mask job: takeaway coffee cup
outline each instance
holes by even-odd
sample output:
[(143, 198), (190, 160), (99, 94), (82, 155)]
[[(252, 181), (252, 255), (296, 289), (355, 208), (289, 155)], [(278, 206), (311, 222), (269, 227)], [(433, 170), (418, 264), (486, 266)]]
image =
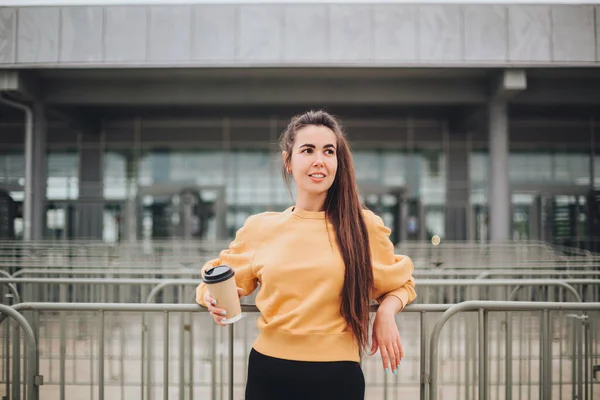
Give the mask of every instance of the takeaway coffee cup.
[(237, 290), (236, 281), (234, 277), (235, 273), (233, 269), (226, 265), (220, 265), (209, 269), (204, 272), (203, 280), (211, 296), (217, 300), (217, 307), (227, 310), (224, 323), (229, 324), (236, 322), (242, 318), (241, 307)]

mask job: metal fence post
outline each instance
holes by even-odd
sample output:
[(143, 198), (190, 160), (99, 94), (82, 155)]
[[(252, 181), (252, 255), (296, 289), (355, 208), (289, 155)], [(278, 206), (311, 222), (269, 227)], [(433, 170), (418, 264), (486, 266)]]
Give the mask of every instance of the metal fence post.
[(21, 359), (20, 348), (20, 329), (18, 324), (14, 324), (13, 329), (13, 367), (12, 371), (13, 375), (12, 383), (13, 389), (12, 396), (12, 400), (21, 400), (21, 384), (20, 380), (21, 376), (21, 367), (20, 363)]
[(212, 333), (212, 344), (211, 348), (212, 352), (211, 373), (211, 400), (217, 400), (217, 385), (216, 381), (217, 381), (216, 377), (217, 371), (216, 367), (217, 357), (217, 353), (216, 349), (217, 345), (217, 327), (214, 323), (211, 325)]
[(228, 345), (229, 349), (229, 400), (234, 400), (234, 324), (229, 324), (229, 341)]
[(506, 312), (505, 315), (506, 321), (505, 328), (506, 332), (505, 334), (506, 338), (505, 351), (505, 400), (512, 400), (512, 377), (513, 373), (512, 356), (513, 352), (512, 347), (513, 342), (512, 327), (512, 315), (510, 312)]
[(425, 312), (419, 313), (420, 319), (420, 400), (425, 400), (426, 396), (426, 388), (428, 379), (426, 365), (426, 329)]
[[(16, 321), (15, 332), (19, 332), (19, 326), (23, 331), (26, 343), (27, 357), (27, 369), (25, 372), (25, 380), (27, 387), (26, 391), (27, 395), (26, 400), (39, 400), (39, 388), (43, 383), (43, 378), (38, 374), (39, 366), (38, 359), (39, 355), (34, 332), (24, 316), (13, 308), (5, 305), (0, 305), (0, 312), (4, 315), (13, 319)], [(15, 386), (19, 387), (19, 385), (13, 384), (13, 390)], [(14, 399), (15, 392), (13, 392), (13, 397)]]
[(478, 323), (479, 334), (479, 400), (487, 400), (488, 389), (488, 370), (487, 366), (488, 360), (488, 347), (487, 342), (488, 320), (488, 312), (483, 309), (479, 309), (479, 325)]
[(105, 311), (100, 310), (99, 330), (100, 330), (99, 344), (98, 357), (98, 373), (99, 378), (98, 382), (99, 388), (99, 400), (104, 400), (104, 367), (105, 345), (104, 341), (105, 337)]

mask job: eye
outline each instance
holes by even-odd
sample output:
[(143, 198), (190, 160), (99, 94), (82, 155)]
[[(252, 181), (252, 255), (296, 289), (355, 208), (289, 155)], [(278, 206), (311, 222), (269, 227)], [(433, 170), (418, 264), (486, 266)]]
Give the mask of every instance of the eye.
[(312, 149), (310, 148), (305, 148), (300, 152), (303, 153), (310, 153), (308, 154), (312, 153)]
[(334, 153), (336, 152), (332, 149), (326, 149), (325, 152), (325, 154), (332, 155), (336, 154)]

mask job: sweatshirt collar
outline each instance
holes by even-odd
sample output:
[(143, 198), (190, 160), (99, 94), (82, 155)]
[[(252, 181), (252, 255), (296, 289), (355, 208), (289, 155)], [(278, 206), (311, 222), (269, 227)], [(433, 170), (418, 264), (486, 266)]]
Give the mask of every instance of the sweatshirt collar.
[(304, 219), (325, 219), (325, 211), (319, 211), (317, 212), (300, 209), (294, 206), (291, 207), (287, 210), (292, 213), (292, 214)]

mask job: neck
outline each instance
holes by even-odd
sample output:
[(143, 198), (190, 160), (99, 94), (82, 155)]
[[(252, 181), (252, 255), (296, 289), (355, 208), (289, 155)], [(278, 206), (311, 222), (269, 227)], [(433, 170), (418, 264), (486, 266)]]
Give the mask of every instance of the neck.
[(304, 195), (298, 194), (297, 197), (295, 207), (306, 211), (317, 212), (324, 211), (324, 207), (327, 194), (326, 192), (318, 195)]

